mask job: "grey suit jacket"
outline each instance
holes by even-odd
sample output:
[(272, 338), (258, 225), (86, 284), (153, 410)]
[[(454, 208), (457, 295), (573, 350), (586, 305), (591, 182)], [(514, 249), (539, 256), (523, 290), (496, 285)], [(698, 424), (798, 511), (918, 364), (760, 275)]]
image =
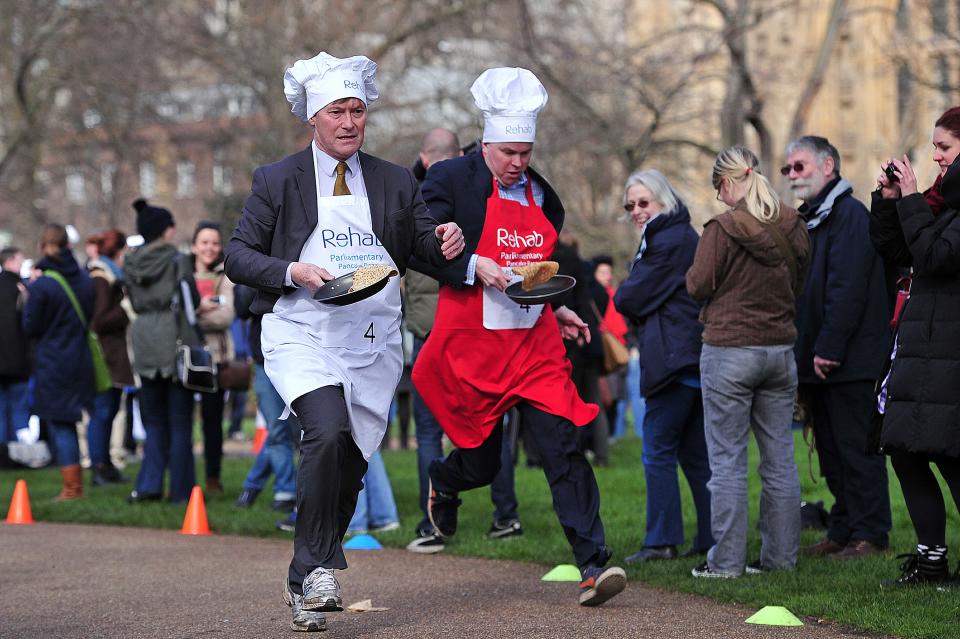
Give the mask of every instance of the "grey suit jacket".
[[(270, 312), (279, 297), (294, 290), (283, 285), (288, 264), (298, 260), (305, 243), (318, 223), (317, 197), (312, 146), (304, 150), (273, 164), (258, 167), (254, 173), (251, 193), (246, 199), (240, 219), (226, 249), (225, 272), (233, 282), (250, 286), (258, 290), (250, 310), (257, 315)], [(445, 262), (439, 243), (434, 234), (437, 223), (428, 213), (416, 180), (408, 169), (360, 152), (359, 161), (370, 205), (373, 231), (403, 274), (411, 255), (438, 267)]]

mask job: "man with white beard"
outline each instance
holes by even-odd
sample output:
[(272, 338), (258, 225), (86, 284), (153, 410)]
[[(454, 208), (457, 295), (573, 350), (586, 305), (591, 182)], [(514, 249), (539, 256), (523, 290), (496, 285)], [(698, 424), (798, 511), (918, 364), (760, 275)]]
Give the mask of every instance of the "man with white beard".
[(787, 162), (780, 172), (789, 179), (792, 193), (804, 203), (797, 209), (805, 220), (810, 238), (810, 269), (803, 290), (797, 300), (796, 322), (798, 333), (795, 349), (801, 398), (807, 401), (813, 416), (813, 426), (821, 470), (835, 499), (825, 539), (802, 550), (805, 554), (840, 559), (854, 558), (883, 551), (887, 546), (891, 521), (885, 460), (882, 456), (865, 452), (875, 408), (873, 386), (889, 353), (891, 310), (885, 282), (884, 266), (869, 238), (869, 218), (867, 208), (852, 195), (852, 186), (840, 176), (840, 158), (837, 149), (824, 137), (804, 136), (787, 146)]

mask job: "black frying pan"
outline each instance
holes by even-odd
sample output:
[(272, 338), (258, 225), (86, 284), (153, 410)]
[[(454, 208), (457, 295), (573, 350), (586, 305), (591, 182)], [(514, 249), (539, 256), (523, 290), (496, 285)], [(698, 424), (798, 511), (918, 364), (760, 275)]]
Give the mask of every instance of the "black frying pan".
[(329, 281), (315, 291), (313, 298), (319, 302), (340, 306), (352, 304), (373, 296), (385, 287), (390, 278), (399, 274), (394, 270), (365, 288), (352, 292), (348, 292), (352, 286), (354, 273), (350, 273)]
[(522, 305), (545, 304), (561, 300), (576, 284), (576, 280), (573, 276), (561, 275), (555, 275), (550, 280), (527, 291), (523, 290), (521, 282), (517, 282), (507, 287), (504, 292), (511, 300)]

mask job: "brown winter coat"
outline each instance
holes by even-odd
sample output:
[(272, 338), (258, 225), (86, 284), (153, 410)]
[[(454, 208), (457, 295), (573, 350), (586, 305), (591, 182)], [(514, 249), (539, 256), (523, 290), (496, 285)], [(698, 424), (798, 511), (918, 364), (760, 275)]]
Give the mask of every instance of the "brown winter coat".
[(91, 328), (97, 335), (115, 387), (131, 386), (135, 384), (128, 348), (127, 333), (131, 320), (122, 305), (124, 298), (122, 283), (118, 281), (112, 270), (104, 263), (98, 260), (92, 260), (87, 266), (95, 291), (95, 301), (94, 312), (90, 322)]
[(797, 268), (794, 277), (785, 258), (767, 227), (744, 209), (742, 200), (736, 207), (708, 221), (698, 246), (694, 261), (686, 276), (687, 290), (694, 299), (704, 301), (699, 318), (704, 325), (703, 342), (716, 346), (752, 346), (793, 344), (797, 334), (794, 322), (796, 294), (801, 290), (809, 261), (809, 241), (805, 224), (795, 210), (781, 203), (779, 219), (776, 223), (795, 257)]

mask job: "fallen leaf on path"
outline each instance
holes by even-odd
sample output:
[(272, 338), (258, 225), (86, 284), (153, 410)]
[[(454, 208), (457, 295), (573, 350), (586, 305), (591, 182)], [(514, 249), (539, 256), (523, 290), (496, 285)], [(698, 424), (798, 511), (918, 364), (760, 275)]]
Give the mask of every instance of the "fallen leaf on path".
[(388, 608), (382, 607), (374, 607), (371, 599), (368, 599), (359, 601), (347, 606), (346, 610), (352, 612), (380, 612), (389, 610)]

